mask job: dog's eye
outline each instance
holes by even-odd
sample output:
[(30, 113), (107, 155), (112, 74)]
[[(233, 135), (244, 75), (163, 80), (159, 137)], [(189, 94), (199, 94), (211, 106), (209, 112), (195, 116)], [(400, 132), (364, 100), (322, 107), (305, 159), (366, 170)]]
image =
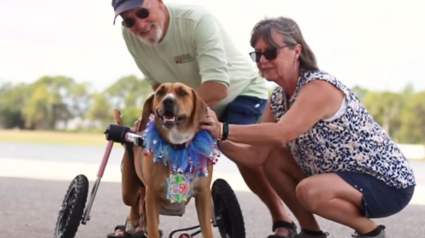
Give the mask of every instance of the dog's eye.
[(182, 88), (178, 88), (176, 91), (176, 92), (178, 96), (184, 96), (189, 94)]
[(156, 95), (159, 96), (164, 96), (166, 92), (166, 91), (164, 87), (159, 88), (156, 92)]

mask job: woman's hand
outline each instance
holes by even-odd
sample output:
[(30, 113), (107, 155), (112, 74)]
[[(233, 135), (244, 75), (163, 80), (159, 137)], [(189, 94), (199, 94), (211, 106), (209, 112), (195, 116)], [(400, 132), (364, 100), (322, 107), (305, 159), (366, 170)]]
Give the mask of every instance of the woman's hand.
[(208, 109), (208, 114), (204, 121), (201, 122), (201, 129), (209, 131), (214, 138), (220, 138), (221, 134), (221, 128), (222, 126), (217, 117), (214, 111), (209, 108)]

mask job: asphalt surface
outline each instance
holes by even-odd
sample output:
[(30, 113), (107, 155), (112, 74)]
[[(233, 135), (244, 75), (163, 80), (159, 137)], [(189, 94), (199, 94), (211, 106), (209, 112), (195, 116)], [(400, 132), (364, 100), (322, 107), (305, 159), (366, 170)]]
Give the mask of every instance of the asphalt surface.
[[(55, 225), (58, 214), (58, 210), (70, 182), (58, 181), (48, 181), (29, 179), (12, 178), (0, 177), (0, 238), (12, 238), (44, 238), (53, 237)], [(128, 209), (121, 203), (120, 186), (118, 183), (101, 182), (91, 213), (91, 220), (85, 225), (80, 225), (76, 237), (81, 238), (104, 238), (107, 233), (111, 232), (116, 224), (122, 224)], [(380, 224), (384, 224), (387, 228), (388, 237), (416, 238), (425, 236), (425, 206), (415, 205), (409, 205), (401, 213), (389, 218), (375, 220)], [(248, 192), (236, 192), (237, 196), (243, 212), (247, 237), (267, 237), (271, 232), (271, 221), (266, 208), (256, 196)], [(160, 216), (160, 227), (165, 233), (165, 238), (174, 229), (182, 228), (197, 225), (197, 219), (193, 199), (182, 217), (174, 217)], [(336, 223), (325, 220), (319, 217), (319, 222), (324, 230), (330, 233), (330, 237), (351, 237), (352, 230)], [(219, 237), (218, 228), (214, 228), (214, 237)], [(93, 184), (91, 183), (89, 195)]]

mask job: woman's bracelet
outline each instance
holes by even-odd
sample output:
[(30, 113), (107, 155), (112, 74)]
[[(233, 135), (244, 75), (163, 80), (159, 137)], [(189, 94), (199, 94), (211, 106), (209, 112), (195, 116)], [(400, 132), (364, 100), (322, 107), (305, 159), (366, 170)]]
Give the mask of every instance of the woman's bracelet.
[(222, 141), (226, 140), (228, 136), (229, 130), (229, 126), (227, 122), (223, 122), (222, 124), (220, 136)]

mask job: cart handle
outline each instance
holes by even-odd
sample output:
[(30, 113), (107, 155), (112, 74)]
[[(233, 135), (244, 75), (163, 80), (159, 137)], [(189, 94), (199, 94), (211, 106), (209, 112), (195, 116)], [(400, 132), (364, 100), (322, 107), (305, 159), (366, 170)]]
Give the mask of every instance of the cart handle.
[(127, 142), (130, 142), (138, 146), (143, 146), (144, 141), (144, 137), (141, 135), (137, 134), (133, 132), (133, 128), (131, 128), (124, 126), (114, 124), (110, 124), (107, 128), (104, 133), (106, 137), (106, 140), (116, 142), (123, 144)]

